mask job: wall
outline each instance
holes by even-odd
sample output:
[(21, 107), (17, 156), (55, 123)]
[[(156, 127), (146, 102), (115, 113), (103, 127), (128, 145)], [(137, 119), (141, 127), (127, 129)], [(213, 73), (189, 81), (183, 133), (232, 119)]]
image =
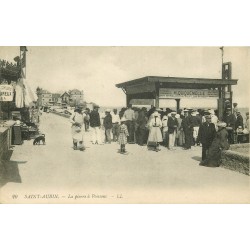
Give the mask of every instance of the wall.
[(242, 144), (238, 144), (230, 145), (230, 150), (224, 151), (222, 153), (222, 163), (221, 167), (223, 167), (234, 171), (239, 172), (243, 174), (249, 175), (249, 143), (246, 143)]
[(8, 151), (11, 145), (11, 131), (12, 127), (1, 127), (0, 130), (0, 160), (7, 160), (6, 158), (8, 155)]

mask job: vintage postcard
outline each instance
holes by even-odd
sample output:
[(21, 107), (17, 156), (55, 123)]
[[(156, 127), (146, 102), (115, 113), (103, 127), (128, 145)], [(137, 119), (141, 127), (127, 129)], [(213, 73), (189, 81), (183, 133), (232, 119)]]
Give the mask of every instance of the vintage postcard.
[(125, 204), (220, 203), (250, 203), (249, 182), (249, 83), (250, 47), (244, 47), (61, 47), (57, 46), (49, 47), (21, 46), (19, 47), (0, 47), (0, 203), (15, 204), (31, 203), (42, 204), (90, 204)]

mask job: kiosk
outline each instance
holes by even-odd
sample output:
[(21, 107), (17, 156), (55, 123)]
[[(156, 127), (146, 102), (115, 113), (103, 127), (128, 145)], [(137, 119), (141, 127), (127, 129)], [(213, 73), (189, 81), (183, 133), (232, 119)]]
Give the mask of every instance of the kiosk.
[(155, 76), (147, 76), (145, 77), (117, 84), (116, 83), (116, 87), (121, 88), (126, 95), (126, 104), (135, 103), (134, 99), (135, 100), (139, 100), (142, 104), (144, 99), (147, 103), (151, 100), (155, 107), (159, 107), (160, 101), (163, 99), (176, 99), (176, 106), (177, 110), (180, 109), (181, 103), (181, 99), (187, 98), (198, 99), (210, 99), (212, 98), (217, 99), (217, 105), (218, 113), (220, 120), (223, 116), (224, 110), (226, 106), (227, 100), (232, 100), (232, 92), (231, 85), (237, 85), (238, 80), (232, 79), (220, 79), (198, 78), (167, 77)]

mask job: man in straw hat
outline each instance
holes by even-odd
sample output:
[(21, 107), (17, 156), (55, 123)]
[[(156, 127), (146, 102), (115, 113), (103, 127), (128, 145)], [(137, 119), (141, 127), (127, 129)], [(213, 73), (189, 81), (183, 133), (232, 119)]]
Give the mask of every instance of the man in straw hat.
[(118, 131), (120, 122), (120, 118), (117, 112), (117, 109), (113, 109), (113, 113), (111, 113), (112, 119), (112, 127), (113, 141), (115, 141), (116, 142), (118, 138)]
[(111, 138), (112, 122), (112, 117), (110, 113), (111, 113), (111, 110), (110, 109), (106, 109), (105, 113), (105, 117), (103, 123), (103, 125), (105, 129), (105, 143), (111, 144)]
[(100, 115), (98, 111), (99, 107), (98, 105), (94, 105), (92, 112), (90, 114), (90, 125), (92, 129), (92, 143), (95, 144), (102, 144), (101, 139), (101, 135), (100, 128), (101, 126)]
[(213, 140), (214, 140), (216, 133), (215, 125), (211, 122), (211, 116), (209, 115), (205, 115), (206, 122), (205, 122), (202, 124), (201, 124), (199, 129), (197, 141), (201, 143), (202, 145), (202, 160), (199, 165), (203, 165), (207, 157), (207, 153), (209, 148), (211, 145)]
[(193, 144), (195, 147), (197, 143), (198, 145), (197, 140), (198, 135), (200, 124), (201, 126), (201, 121), (199, 117), (197, 115), (197, 111), (195, 110), (193, 110), (191, 114), (191, 117), (190, 118), (193, 130)]
[(126, 120), (126, 124), (128, 129), (129, 135), (128, 139), (128, 143), (134, 143), (135, 141), (135, 136), (134, 138), (135, 130), (135, 113), (133, 109), (132, 108), (132, 104), (129, 104), (127, 109), (124, 113), (124, 117)]
[(182, 121), (182, 125), (185, 136), (185, 143), (183, 149), (188, 150), (189, 148), (190, 150), (193, 143), (193, 131), (191, 119), (191, 114), (192, 110), (190, 109), (184, 109), (184, 117)]

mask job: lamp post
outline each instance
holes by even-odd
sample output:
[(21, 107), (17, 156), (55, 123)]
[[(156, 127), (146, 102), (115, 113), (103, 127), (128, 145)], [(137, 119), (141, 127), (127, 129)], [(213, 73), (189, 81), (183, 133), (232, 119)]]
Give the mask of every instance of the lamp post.
[[(222, 120), (223, 118), (225, 107), (225, 87), (223, 84), (220, 88), (219, 86), (219, 94), (218, 107), (218, 111), (219, 119)], [(221, 62), (222, 60), (221, 69), (221, 78), (223, 79), (224, 76), (223, 71), (223, 64), (224, 48), (223, 46), (219, 48), (221, 51)]]
[(222, 47), (224, 46), (220, 47), (221, 53), (222, 62), (221, 69), (222, 69), (221, 74), (223, 80), (223, 61), (224, 51), (224, 47)]

